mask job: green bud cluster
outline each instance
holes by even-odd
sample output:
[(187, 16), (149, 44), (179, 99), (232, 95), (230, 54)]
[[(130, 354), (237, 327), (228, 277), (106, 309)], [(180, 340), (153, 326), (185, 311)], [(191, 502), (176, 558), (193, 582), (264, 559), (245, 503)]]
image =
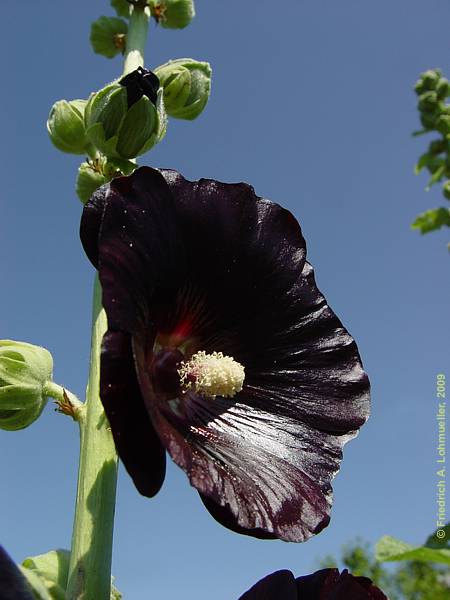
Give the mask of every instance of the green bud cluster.
[[(450, 105), (445, 101), (450, 95), (450, 82), (444, 77), (439, 69), (434, 69), (424, 72), (416, 83), (414, 88), (418, 98), (418, 109), (423, 129), (414, 134), (418, 135), (435, 131), (440, 137), (431, 141), (426, 152), (420, 156), (414, 171), (418, 173), (425, 169), (431, 174), (427, 186), (427, 191), (433, 185), (439, 182), (443, 182), (442, 192), (445, 198), (450, 200)], [(412, 225), (412, 229), (417, 229), (424, 233), (438, 229), (443, 226), (450, 226), (450, 210), (446, 208), (439, 208), (426, 211), (418, 216)]]
[(23, 342), (7, 340), (0, 340), (0, 429), (12, 431), (28, 427), (39, 417), (45, 406), (47, 400), (46, 387), (52, 380), (53, 360), (51, 354), (44, 348)]
[[(153, 73), (141, 67), (90, 95), (87, 100), (60, 100), (53, 105), (48, 118), (47, 127), (51, 141), (60, 151), (87, 156), (79, 167), (76, 183), (76, 193), (84, 204), (98, 188), (115, 177), (130, 174), (137, 166), (135, 159), (146, 152), (163, 139), (167, 128), (167, 115), (174, 118), (192, 120), (199, 116), (207, 104), (211, 89), (211, 68), (208, 63), (186, 58), (170, 61), (160, 66)], [(94, 52), (110, 58), (126, 51), (129, 20), (136, 10), (143, 11), (154, 18), (163, 28), (178, 29), (186, 27), (195, 15), (194, 0), (109, 0), (117, 16), (100, 16), (91, 26), (90, 41)]]
[(85, 116), (86, 135), (92, 145), (108, 158), (127, 159), (132, 159), (146, 152), (162, 139), (166, 133), (167, 121), (163, 99), (163, 91), (156, 76), (150, 72), (140, 68), (118, 81), (111, 83), (101, 90), (91, 95), (86, 105)]
[(192, 120), (199, 116), (205, 107), (209, 98), (211, 89), (211, 78), (212, 72), (209, 63), (201, 62), (188, 58), (184, 58), (170, 61), (156, 68), (155, 73), (158, 77), (164, 90), (164, 104), (168, 115), (175, 118)]
[(84, 204), (96, 189), (114, 177), (130, 174), (137, 166), (132, 160), (150, 149), (164, 137), (167, 125), (167, 119), (163, 97), (164, 93), (157, 76), (153, 73), (142, 68), (139, 69), (93, 93), (88, 100), (57, 101), (52, 108), (47, 123), (47, 127), (51, 141), (60, 150), (75, 154), (84, 154), (89, 158), (79, 166), (76, 187), (77, 194)]

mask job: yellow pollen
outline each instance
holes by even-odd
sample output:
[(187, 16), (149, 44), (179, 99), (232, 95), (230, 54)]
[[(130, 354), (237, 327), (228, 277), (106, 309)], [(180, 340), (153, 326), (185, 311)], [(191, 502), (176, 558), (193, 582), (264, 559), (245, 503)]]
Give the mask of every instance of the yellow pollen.
[(196, 392), (205, 396), (213, 398), (217, 396), (232, 397), (242, 390), (245, 375), (243, 366), (233, 358), (229, 356), (225, 356), (222, 352), (215, 352), (208, 354), (204, 351), (199, 351), (192, 356), (188, 362), (182, 362), (178, 371), (181, 385), (187, 390), (192, 389)]

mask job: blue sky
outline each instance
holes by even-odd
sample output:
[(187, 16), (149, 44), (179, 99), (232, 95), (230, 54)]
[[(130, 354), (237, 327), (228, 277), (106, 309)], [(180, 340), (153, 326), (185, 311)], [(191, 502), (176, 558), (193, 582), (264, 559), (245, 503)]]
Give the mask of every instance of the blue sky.
[[(140, 497), (123, 470), (119, 477), (113, 567), (116, 583), (127, 600), (188, 598), (234, 600), (264, 574), (287, 567), (299, 575), (313, 571), (322, 556), (337, 552), (344, 543), (358, 535), (374, 542), (386, 533), (420, 544), (435, 527), (436, 374), (444, 371), (449, 379), (449, 277), (448, 230), (422, 237), (408, 227), (418, 213), (446, 202), (437, 187), (425, 193), (426, 175), (413, 176), (413, 166), (428, 140), (410, 137), (418, 123), (413, 85), (422, 70), (439, 66), (450, 76), (450, 5), (444, 0), (378, 0), (286, 0), (282, 3), (265, 0), (196, 1), (198, 15), (190, 27), (178, 32), (151, 27), (145, 63), (149, 68), (183, 55), (211, 62), (214, 71), (213, 92), (205, 113), (195, 122), (171, 121), (165, 141), (139, 163), (177, 169), (190, 179), (204, 177), (252, 183), (258, 193), (288, 207), (300, 221), (320, 289), (358, 343), (373, 388), (373, 414), (358, 438), (346, 447), (342, 469), (334, 481), (335, 499), (331, 525), (313, 540), (301, 545), (253, 540), (226, 531), (208, 515), (183, 473), (171, 463), (163, 489), (153, 501)], [(44, 122), (54, 100), (84, 97), (121, 73), (120, 57), (110, 61), (91, 52), (88, 41), (90, 22), (102, 14), (111, 14), (107, 0), (72, 2), (23, 0), (2, 5), (1, 163), (3, 176), (0, 203), (1, 336), (44, 345), (54, 354), (56, 381), (83, 396), (88, 364), (92, 269), (77, 239), (81, 206), (73, 190), (79, 158), (57, 152), (48, 141)], [(78, 434), (76, 424), (54, 412), (50, 404), (41, 419), (28, 429), (17, 433), (0, 432), (0, 540), (16, 560), (70, 544), (77, 471)]]

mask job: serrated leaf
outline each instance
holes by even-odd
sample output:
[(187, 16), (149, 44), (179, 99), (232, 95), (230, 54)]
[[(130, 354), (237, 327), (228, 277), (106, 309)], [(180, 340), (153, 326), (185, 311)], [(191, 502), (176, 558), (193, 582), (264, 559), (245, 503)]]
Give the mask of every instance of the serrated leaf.
[(424, 546), (420, 547), (415, 547), (390, 536), (384, 536), (377, 543), (375, 549), (375, 556), (377, 561), (384, 562), (390, 562), (408, 560), (412, 560), (422, 562), (433, 562), (445, 564), (450, 564), (450, 550), (446, 549), (435, 549)]
[(450, 210), (447, 208), (441, 207), (439, 208), (433, 209), (426, 211), (418, 216), (411, 226), (412, 229), (418, 229), (423, 234), (439, 229), (444, 226), (450, 227)]

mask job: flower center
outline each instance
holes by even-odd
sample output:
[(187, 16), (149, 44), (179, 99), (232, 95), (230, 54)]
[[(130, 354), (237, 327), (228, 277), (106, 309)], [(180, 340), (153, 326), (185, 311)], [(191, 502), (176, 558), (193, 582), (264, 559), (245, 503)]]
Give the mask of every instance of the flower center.
[(183, 361), (178, 369), (178, 373), (180, 378), (180, 384), (185, 391), (192, 389), (196, 392), (207, 397), (215, 398), (217, 396), (232, 397), (242, 390), (245, 375), (243, 366), (233, 358), (229, 356), (225, 356), (222, 352), (215, 352), (208, 354), (204, 351), (199, 351), (192, 356), (189, 361)]

